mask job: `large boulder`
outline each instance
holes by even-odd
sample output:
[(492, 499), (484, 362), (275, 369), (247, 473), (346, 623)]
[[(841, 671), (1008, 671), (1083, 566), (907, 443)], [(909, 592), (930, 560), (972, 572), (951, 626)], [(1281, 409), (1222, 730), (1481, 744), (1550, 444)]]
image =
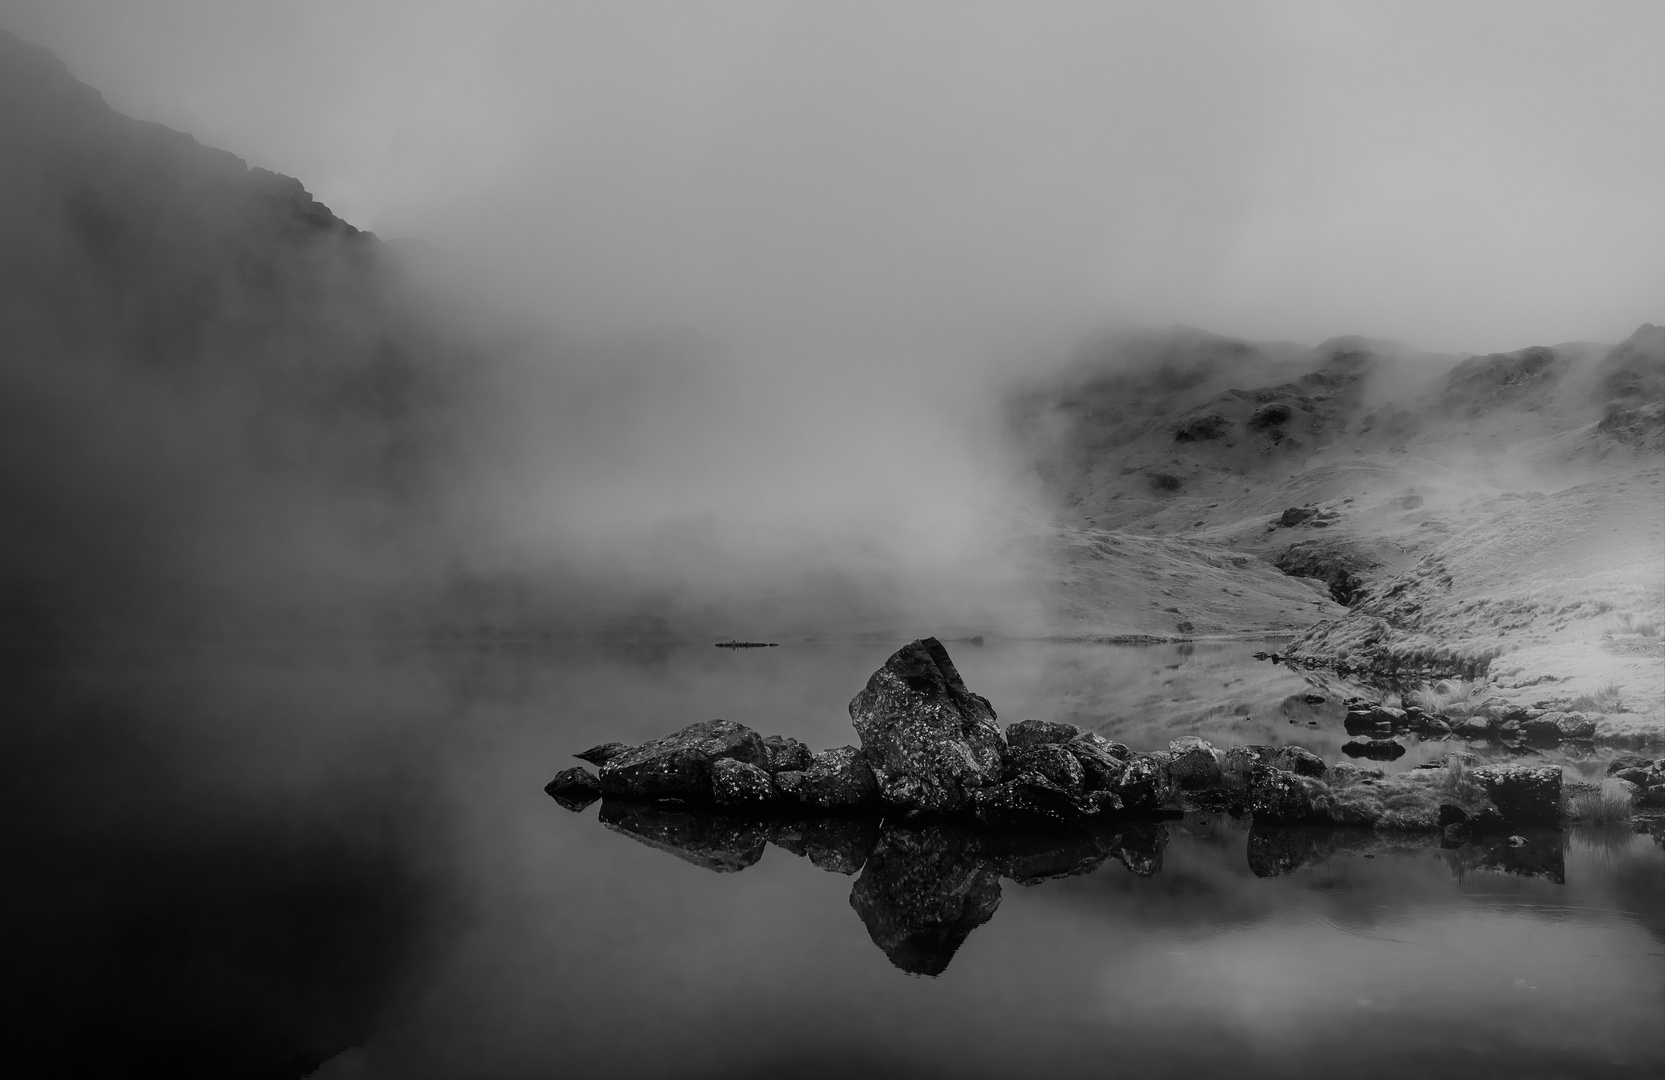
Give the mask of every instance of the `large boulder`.
[(727, 758), (763, 768), (768, 760), (763, 740), (755, 731), (739, 723), (719, 719), (692, 724), (668, 736), (611, 755), (600, 769), (599, 782), (605, 795), (652, 800), (667, 799), (703, 801), (713, 798), (711, 769), (714, 762)]
[[(875, 804), (879, 801), (880, 791), (876, 778), (860, 750), (850, 745), (816, 754), (808, 768), (798, 774), (793, 791), (803, 804), (826, 810), (845, 810)], [(776, 775), (777, 784), (789, 774), (784, 772)]]
[(1561, 819), (1563, 787), (1562, 770), (1556, 766), (1488, 765), (1472, 769), (1469, 774), (1483, 786), (1489, 798), (1510, 823), (1518, 825), (1555, 825)]
[(942, 644), (933, 637), (914, 641), (891, 656), (849, 704), (850, 714), (861, 740), (862, 749), (886, 801), (904, 808), (934, 811), (953, 811), (968, 808), (976, 789), (1001, 783), (1006, 751), (990, 702), (967, 689)]

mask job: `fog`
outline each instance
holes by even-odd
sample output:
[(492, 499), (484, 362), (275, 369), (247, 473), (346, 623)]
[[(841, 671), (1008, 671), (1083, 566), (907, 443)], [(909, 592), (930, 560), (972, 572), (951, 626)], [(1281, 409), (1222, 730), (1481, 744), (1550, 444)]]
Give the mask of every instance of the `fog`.
[[(1079, 341), (1110, 328), (1180, 323), (1249, 338), (1310, 342), (1356, 333), (1459, 354), (1570, 340), (1618, 341), (1657, 312), (1665, 287), (1665, 101), (1654, 74), (1665, 14), (1656, 4), (622, 4), (0, 0), (0, 25), (54, 51), (119, 112), (161, 123), (289, 176), (355, 226), (424, 244), (397, 248), (440, 299), (417, 305), (425, 325), (452, 344), (423, 355), (422, 371), (444, 370), (445, 420), (430, 429), (421, 525), (397, 518), (399, 560), (423, 561), (425, 588), (512, 589), (550, 624), (645, 613), (738, 633), (899, 618), (974, 625), (1016, 605), (1025, 571), (1011, 552), (1048, 509), (1006, 444), (999, 397), (1011, 378), (1062, 363)], [(351, 541), (299, 539), (285, 549), (383, 574), (387, 548), (363, 552), (358, 524)], [(248, 486), (234, 466), (200, 498)], [(337, 515), (333, 495), (286, 521)], [(305, 424), (286, 445), (311, 447), (319, 436)], [(249, 575), (239, 555), (224, 576)]]

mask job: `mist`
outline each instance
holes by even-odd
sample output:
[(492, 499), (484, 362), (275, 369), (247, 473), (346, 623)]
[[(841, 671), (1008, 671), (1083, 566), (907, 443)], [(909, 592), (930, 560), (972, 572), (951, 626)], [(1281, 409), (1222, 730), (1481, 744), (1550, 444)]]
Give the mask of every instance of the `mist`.
[[(124, 442), (101, 418), (87, 447), (119, 446), (120, 470), (70, 462), (62, 472), (103, 493), (126, 468), (176, 468), (150, 431), (194, 432), (178, 453), (210, 477), (177, 493), (156, 557), (178, 558), (180, 536), (202, 540), (177, 577), (213, 579), (210, 594), (307, 577), (311, 596), (363, 581), (409, 624), (591, 626), (642, 615), (735, 634), (900, 625), (1028, 624), (1026, 542), (1058, 508), (1011, 442), (1002, 407), (1012, 384), (1066, 366), (1082, 342), (1110, 332), (1180, 323), (1247, 338), (1309, 342), (1358, 333), (1460, 355), (1562, 340), (1618, 341), (1651, 315), (1665, 286), (1662, 104), (1649, 72), (1665, 16), (1653, 5), (1055, 5), (548, 5), (103, 3), (0, 1), (0, 24), (56, 52), (118, 112), (160, 123), (302, 182), (346, 223), (395, 239), (375, 273), (401, 282), (364, 336), (365, 308), (345, 291), (306, 315), (370, 369), (390, 336), (410, 401), (368, 425), (361, 410), (320, 426), (314, 401), (275, 407), (264, 385), (229, 383), (236, 408), (126, 388), (127, 375), (93, 376), (87, 394), (145, 432)], [(241, 457), (249, 414), (275, 418), (277, 452)], [(86, 563), (121, 564), (118, 542)]]

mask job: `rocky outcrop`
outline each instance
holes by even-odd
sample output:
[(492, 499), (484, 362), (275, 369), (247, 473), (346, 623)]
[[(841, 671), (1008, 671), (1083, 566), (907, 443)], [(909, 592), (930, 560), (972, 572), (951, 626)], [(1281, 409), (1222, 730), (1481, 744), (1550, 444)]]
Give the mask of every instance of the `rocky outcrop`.
[(651, 800), (671, 799), (701, 802), (714, 798), (712, 765), (725, 758), (758, 767), (769, 761), (762, 737), (743, 724), (719, 719), (692, 724), (668, 736), (613, 754), (601, 768), (599, 778), (602, 791), (608, 795)]
[(968, 690), (941, 643), (933, 637), (914, 641), (891, 656), (850, 703), (849, 711), (861, 740), (863, 751), (887, 803), (906, 809), (952, 813), (970, 807), (976, 789), (1001, 782), (1006, 750), (990, 702)]

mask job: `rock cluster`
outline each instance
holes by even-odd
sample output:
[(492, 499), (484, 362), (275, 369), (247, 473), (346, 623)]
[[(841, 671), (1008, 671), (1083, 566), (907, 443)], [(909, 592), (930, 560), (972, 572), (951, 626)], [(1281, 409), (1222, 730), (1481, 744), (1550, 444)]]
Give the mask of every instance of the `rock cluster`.
[(1654, 760), (1635, 755), (1625, 755), (1614, 760), (1608, 767), (1607, 774), (1625, 786), (1625, 792), (1631, 796), (1634, 805), (1653, 808), (1665, 808), (1665, 758)]
[[(1025, 720), (1000, 729), (990, 702), (967, 688), (940, 641), (926, 637), (893, 653), (849, 704), (860, 744), (814, 753), (797, 739), (762, 735), (743, 724), (721, 719), (700, 722), (639, 746), (605, 743), (577, 755), (601, 767), (595, 777), (582, 769), (565, 769), (546, 789), (565, 806), (580, 808), (597, 798), (670, 806), (705, 806), (753, 818), (862, 813), (976, 823), (990, 829), (1085, 830), (1105, 820), (1161, 819), (1194, 807), (1252, 813), (1257, 821), (1435, 832), (1456, 827), (1467, 833), (1559, 823), (1562, 813), (1562, 773), (1554, 767), (1477, 766), (1439, 780), (1427, 774), (1386, 776), (1378, 769), (1326, 763), (1302, 747), (1249, 745), (1220, 750), (1196, 736), (1176, 739), (1162, 752), (1140, 753), (1072, 724)], [(1346, 724), (1358, 737), (1342, 748), (1351, 756), (1391, 761), (1405, 752), (1394, 732), (1434, 730), (1442, 719), (1356, 699), (1348, 702)], [(1638, 802), (1665, 798), (1665, 773), (1660, 764), (1639, 759), (1615, 775), (1637, 787)], [(642, 836), (660, 835), (672, 819), (630, 811)], [(741, 862), (751, 847), (722, 832), (726, 860)], [(1546, 718), (1558, 730), (1584, 730), (1572, 714)], [(695, 838), (683, 850), (711, 846)]]

